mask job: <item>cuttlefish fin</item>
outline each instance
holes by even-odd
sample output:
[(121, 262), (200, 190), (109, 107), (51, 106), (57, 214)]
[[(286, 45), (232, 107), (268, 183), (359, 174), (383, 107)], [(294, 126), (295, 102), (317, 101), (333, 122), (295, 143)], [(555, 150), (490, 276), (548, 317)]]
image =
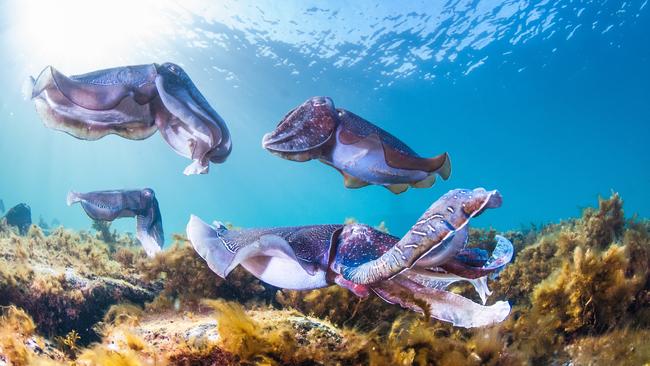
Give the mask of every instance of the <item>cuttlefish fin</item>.
[(447, 153), (443, 153), (437, 156), (430, 158), (424, 158), (406, 154), (383, 143), (384, 155), (387, 164), (393, 168), (409, 170), (417, 170), (426, 172), (439, 174), (444, 180), (448, 179), (451, 174), (451, 164), (449, 156)]
[(435, 174), (431, 174), (424, 179), (413, 184), (411, 186), (415, 188), (429, 188), (434, 184), (436, 180), (436, 176)]
[(362, 180), (358, 178), (352, 176), (346, 173), (341, 172), (344, 177), (344, 184), (346, 188), (361, 188), (369, 185), (369, 183)]
[(399, 194), (404, 192), (408, 189), (409, 185), (410, 184), (394, 184), (390, 185), (386, 185), (385, 187), (393, 193), (395, 194)]
[(361, 188), (369, 185), (370, 183), (364, 181), (356, 177), (352, 176), (347, 173), (343, 172), (343, 171), (324, 159), (320, 159), (321, 162), (332, 167), (338, 171), (344, 178), (344, 186), (347, 188)]

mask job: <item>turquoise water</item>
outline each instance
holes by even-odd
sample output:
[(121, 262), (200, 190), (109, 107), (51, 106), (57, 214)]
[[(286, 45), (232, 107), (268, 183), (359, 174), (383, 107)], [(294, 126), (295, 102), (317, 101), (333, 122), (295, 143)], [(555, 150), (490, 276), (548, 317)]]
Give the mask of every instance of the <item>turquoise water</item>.
[[(649, 18), (647, 1), (468, 1), (397, 4), (337, 1), (309, 4), (302, 2), (234, 2), (114, 1), (111, 5), (79, 1), (0, 1), (0, 128), (0, 198), (8, 208), (22, 201), (31, 205), (35, 223), (40, 216), (74, 228), (90, 228), (91, 221), (80, 208), (65, 206), (66, 191), (152, 187), (157, 194), (167, 235), (183, 231), (190, 214), (248, 227), (342, 222), (348, 216), (373, 225), (383, 220), (394, 234), (402, 234), (438, 196), (455, 187), (499, 189), (504, 197), (504, 206), (480, 218), (475, 224), (504, 230), (534, 223), (553, 222), (578, 215), (582, 207), (593, 205), (597, 196), (620, 191), (628, 214), (650, 215), (650, 75)], [(108, 67), (167, 61), (179, 63), (230, 127), (234, 151), (225, 164), (211, 166), (209, 175), (185, 177), (181, 172), (190, 161), (174, 153), (157, 134), (141, 142), (111, 136), (90, 143), (44, 127), (30, 102), (23, 99), (20, 91), (24, 80), (49, 64), (70, 75)], [(263, 134), (272, 131), (286, 112), (314, 94), (331, 96), (337, 106), (351, 110), (399, 137), (424, 157), (448, 151), (452, 161), (452, 177), (431, 187), (394, 195), (379, 186), (354, 190), (344, 189), (340, 173), (317, 162), (297, 163), (277, 158), (260, 147)], [(119, 220), (113, 226), (126, 231), (135, 229), (132, 220)]]

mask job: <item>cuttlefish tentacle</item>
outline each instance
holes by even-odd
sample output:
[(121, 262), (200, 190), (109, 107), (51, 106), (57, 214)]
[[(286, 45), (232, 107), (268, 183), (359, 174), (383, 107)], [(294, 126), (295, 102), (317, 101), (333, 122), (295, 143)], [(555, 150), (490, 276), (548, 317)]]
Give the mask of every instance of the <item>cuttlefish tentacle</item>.
[(409, 268), (422, 259), (430, 266), (435, 266), (443, 263), (453, 256), (464, 246), (465, 240), (454, 239), (457, 233), (465, 234), (464, 228), (471, 218), (480, 214), (487, 208), (495, 208), (501, 206), (501, 195), (496, 191), (487, 191), (481, 187), (473, 190), (456, 189), (447, 193), (435, 202), (431, 206), (401, 240), (385, 253), (376, 259), (357, 266), (344, 266), (340, 268), (341, 273), (346, 279), (358, 284), (367, 284), (388, 279)]
[(466, 281), (472, 284), (484, 305), (491, 292), (487, 285), (487, 279), (488, 275), (497, 273), (502, 269), (511, 261), (513, 254), (513, 246), (511, 242), (504, 237), (496, 235), (497, 242), (491, 256), (487, 258), (487, 252), (479, 248), (464, 249), (438, 267), (429, 267), (420, 263), (423, 261), (418, 261), (415, 266), (401, 273), (401, 275), (423, 286), (432, 288), (443, 289), (455, 282), (462, 281)]
[(514, 248), (511, 242), (500, 234), (495, 236), (497, 241), (496, 246), (490, 258), (486, 260), (484, 264), (480, 266), (476, 266), (468, 256), (457, 256), (442, 264), (441, 268), (451, 273), (467, 278), (477, 278), (485, 276), (489, 274), (497, 272), (510, 262), (514, 253)]
[[(489, 306), (480, 305), (462, 296), (446, 291), (420, 285), (400, 275), (390, 280), (380, 282), (372, 286), (372, 290), (385, 301), (397, 304), (417, 312), (430, 314), (433, 318), (449, 322), (456, 326), (468, 328), (485, 326), (503, 321), (510, 311), (510, 305), (504, 301), (498, 301)], [(422, 309), (423, 304), (428, 309)]]
[(432, 158), (422, 158), (408, 146), (391, 134), (351, 112), (340, 108), (336, 109), (330, 97), (313, 97), (288, 113), (280, 122), (274, 131), (265, 135), (262, 144), (270, 152), (286, 159), (301, 162), (316, 159), (335, 168), (343, 174), (345, 186), (349, 188), (360, 188), (371, 184), (384, 186), (394, 193), (401, 193), (409, 187), (425, 188), (433, 186), (437, 175), (447, 180), (451, 173), (451, 163), (448, 155), (444, 153)]
[(164, 243), (164, 235), (161, 215), (158, 203), (153, 190), (148, 188), (141, 190), (117, 190), (82, 193), (72, 191), (68, 193), (67, 202), (69, 206), (75, 203), (80, 203), (87, 215), (97, 221), (112, 221), (118, 218), (127, 217), (136, 217), (136, 235), (148, 256), (152, 257), (162, 250)]
[(184, 174), (202, 174), (208, 172), (209, 162), (218, 163), (224, 162), (232, 150), (229, 132), (224, 121), (210, 105), (181, 67), (171, 63), (155, 64), (120, 67), (96, 71), (82, 75), (68, 77), (50, 66), (46, 67), (36, 80), (32, 79), (31, 97), (39, 114), (47, 127), (63, 131), (77, 138), (85, 140), (97, 140), (109, 134), (115, 134), (128, 139), (139, 140), (148, 138), (158, 129), (165, 141), (181, 156), (194, 160), (186, 169)]

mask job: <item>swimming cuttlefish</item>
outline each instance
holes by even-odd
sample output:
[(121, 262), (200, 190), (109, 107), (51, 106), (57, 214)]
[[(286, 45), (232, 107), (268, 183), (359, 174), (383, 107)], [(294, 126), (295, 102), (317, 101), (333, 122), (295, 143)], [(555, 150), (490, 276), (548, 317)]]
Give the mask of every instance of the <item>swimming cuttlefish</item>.
[(344, 177), (344, 185), (349, 188), (360, 188), (371, 184), (384, 186), (396, 194), (406, 191), (408, 187), (427, 188), (433, 185), (438, 174), (445, 180), (451, 175), (451, 164), (448, 154), (444, 153), (432, 158), (422, 158), (404, 143), (389, 133), (349, 111), (335, 107), (330, 97), (313, 97), (288, 113), (280, 122), (274, 131), (265, 135), (262, 144), (265, 149), (285, 159), (302, 162), (316, 159), (337, 169)]
[(131, 217), (136, 217), (136, 235), (148, 256), (152, 257), (162, 250), (164, 243), (164, 237), (161, 214), (159, 208), (158, 202), (152, 189), (147, 188), (140, 190), (112, 190), (81, 193), (72, 191), (67, 194), (67, 205), (70, 206), (75, 203), (80, 203), (87, 215), (97, 221), (112, 221), (118, 218)]
[[(507, 301), (498, 301), (491, 305), (485, 305), (486, 299), (491, 293), (487, 286), (487, 275), (498, 273), (513, 257), (513, 246), (506, 238), (497, 235), (495, 248), (490, 256), (485, 250), (466, 247), (469, 220), (489, 208), (500, 207), (502, 200), (498, 192), (478, 188), (473, 190), (455, 189), (445, 194), (433, 204), (401, 239), (361, 224), (335, 225), (319, 225), (262, 229), (229, 230), (219, 223), (210, 226), (194, 215), (187, 224), (187, 235), (194, 248), (216, 274), (224, 278), (239, 264), (259, 279), (276, 287), (299, 290), (317, 289), (335, 284), (346, 288), (362, 298), (373, 292), (384, 300), (421, 313), (429, 313), (434, 318), (462, 327), (479, 327), (502, 321), (509, 314), (510, 306)], [(470, 281), (484, 304), (478, 304), (462, 296), (445, 290), (451, 284), (458, 281)]]
[(148, 138), (158, 130), (166, 142), (180, 155), (194, 161), (183, 172), (187, 175), (208, 173), (210, 163), (224, 163), (232, 148), (229, 132), (224, 121), (210, 105), (181, 67), (172, 63), (164, 63), (111, 68), (69, 77), (50, 66), (46, 67), (35, 80), (31, 78), (31, 90), (27, 93), (35, 103), (36, 109), (47, 127), (62, 131), (82, 140), (97, 140), (109, 134), (115, 134), (127, 139), (140, 140)]

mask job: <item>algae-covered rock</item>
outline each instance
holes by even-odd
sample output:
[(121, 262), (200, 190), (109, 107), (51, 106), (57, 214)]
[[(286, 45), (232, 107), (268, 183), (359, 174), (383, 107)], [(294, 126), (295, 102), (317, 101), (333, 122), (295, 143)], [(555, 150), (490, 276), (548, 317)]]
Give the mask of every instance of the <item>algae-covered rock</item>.
[(146, 302), (152, 301), (160, 291), (160, 284), (156, 282), (144, 281), (134, 269), (125, 268), (112, 258), (107, 246), (89, 236), (79, 235), (63, 229), (57, 229), (50, 235), (46, 235), (36, 226), (32, 226), (25, 236), (18, 236), (11, 232), (0, 238), (0, 305), (15, 305), (20, 307), (32, 316), (41, 334), (53, 336), (62, 336), (73, 330), (78, 331), (83, 344), (98, 339), (93, 329), (94, 325), (103, 318), (105, 312), (111, 305), (127, 301), (143, 305)]
[(9, 209), (5, 215), (6, 223), (10, 226), (16, 227), (19, 231), (21, 235), (25, 235), (32, 223), (31, 212), (31, 208), (27, 204), (21, 203)]

